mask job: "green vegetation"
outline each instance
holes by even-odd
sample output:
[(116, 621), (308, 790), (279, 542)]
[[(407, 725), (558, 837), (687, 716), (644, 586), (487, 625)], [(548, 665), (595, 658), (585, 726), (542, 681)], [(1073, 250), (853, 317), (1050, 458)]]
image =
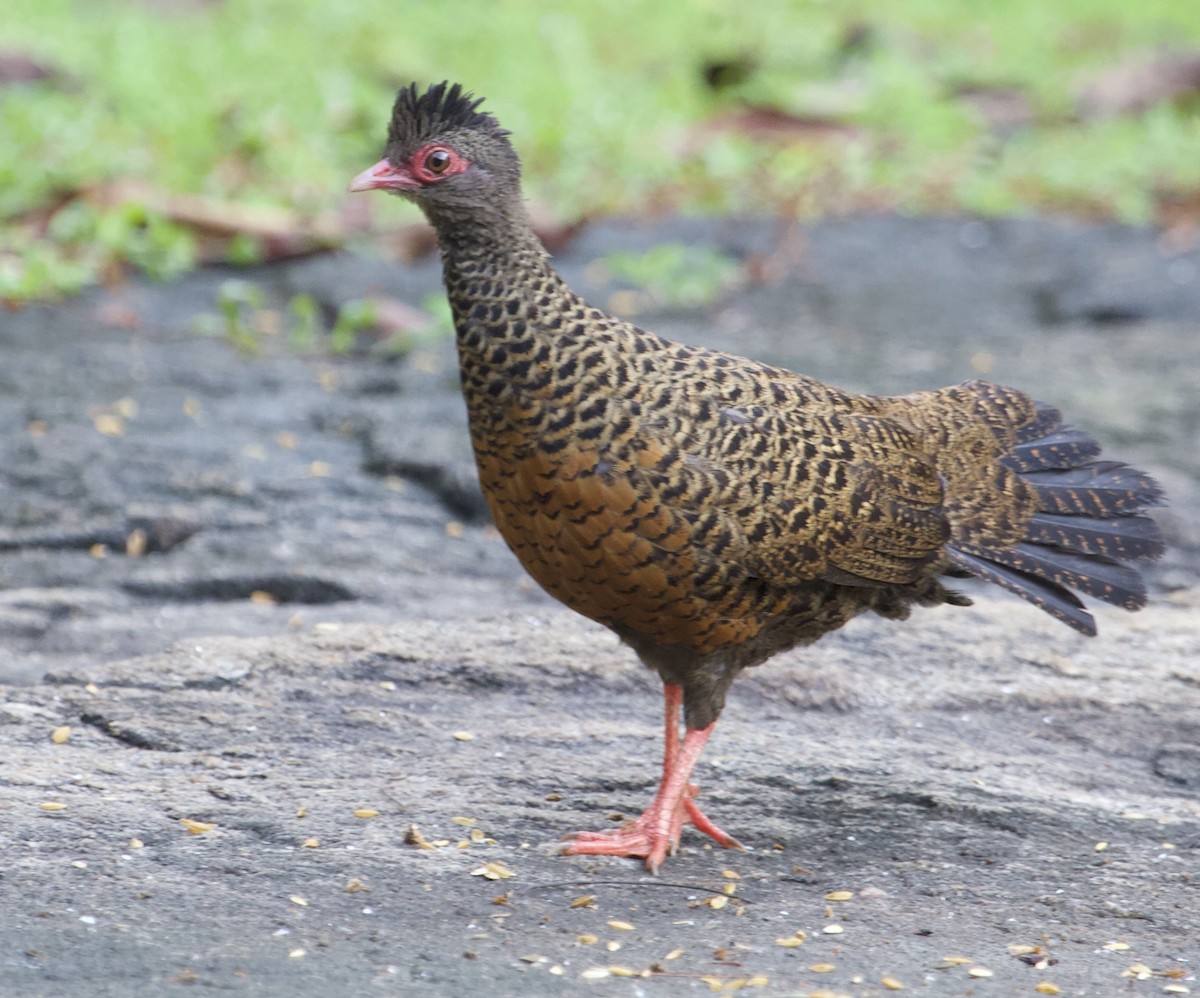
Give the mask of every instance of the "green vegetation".
[(340, 305), (327, 330), (318, 300), (305, 293), (293, 295), (282, 309), (272, 306), (265, 291), (251, 280), (229, 279), (222, 282), (214, 298), (215, 311), (197, 314), (190, 325), (196, 334), (222, 337), (245, 354), (257, 355), (264, 352), (272, 341), (296, 353), (340, 356), (368, 352), (382, 359), (405, 355), (416, 345), (432, 343), (454, 331), (445, 295), (430, 296), (423, 311), (408, 310), (400, 317), (386, 315), (387, 301), (378, 299), (351, 299)]
[[(126, 263), (166, 276), (216, 254), (239, 262), (261, 258), (266, 242), (258, 227), (216, 242), (170, 200), (187, 194), (242, 211), (283, 213), (286, 223), (336, 241), (365, 237), (343, 212), (345, 183), (378, 156), (393, 90), (408, 80), (458, 79), (486, 97), (523, 152), (531, 195), (561, 217), (657, 210), (816, 213), (880, 206), (912, 211), (1063, 212), (1153, 221), (1161, 201), (1200, 188), (1200, 116), (1194, 101), (1158, 102), (1143, 113), (1088, 116), (1078, 111), (1081, 82), (1132, 58), (1151, 58), (1159, 49), (1200, 49), (1200, 5), (1193, 0), (1011, 0), (960, 4), (954, 0), (742, 0), (623, 0), (568, 5), (552, 0), (463, 0), (447, 5), (407, 0), (217, 0), (6, 0), (0, 49), (35, 59), (56, 73), (40, 82), (0, 84), (0, 294), (13, 301), (76, 289)], [(747, 104), (777, 109), (782, 127), (769, 136), (736, 115)], [(380, 219), (412, 221), (394, 204)]]
[(714, 248), (675, 243), (662, 243), (643, 253), (617, 252), (606, 257), (599, 263), (611, 278), (639, 289), (644, 293), (636, 302), (625, 302), (625, 311), (630, 304), (637, 310), (646, 305), (702, 309), (712, 306), (726, 292), (744, 282), (743, 268), (737, 259)]

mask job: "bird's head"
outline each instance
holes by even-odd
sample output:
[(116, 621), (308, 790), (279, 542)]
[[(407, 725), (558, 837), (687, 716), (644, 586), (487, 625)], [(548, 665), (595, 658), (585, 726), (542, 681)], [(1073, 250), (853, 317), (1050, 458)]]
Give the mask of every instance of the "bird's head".
[(383, 158), (353, 179), (349, 191), (383, 190), (415, 201), (431, 218), (473, 210), (494, 208), (519, 194), (520, 162), (504, 131), (491, 114), (477, 110), (482, 101), (455, 84), (445, 82), (431, 86), (422, 93), (415, 83), (400, 90), (395, 101)]

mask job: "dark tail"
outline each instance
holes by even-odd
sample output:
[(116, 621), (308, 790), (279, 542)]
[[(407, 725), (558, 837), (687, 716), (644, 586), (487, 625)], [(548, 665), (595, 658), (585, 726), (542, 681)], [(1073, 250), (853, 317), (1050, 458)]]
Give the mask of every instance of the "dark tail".
[(1084, 634), (1095, 635), (1095, 622), (1074, 590), (1128, 610), (1140, 609), (1147, 601), (1145, 583), (1139, 572), (1125, 561), (1157, 558), (1164, 548), (1156, 523), (1142, 512), (1145, 508), (1164, 504), (1162, 490), (1150, 476), (1121, 463), (1097, 460), (1101, 447), (1084, 432), (1062, 425), (1059, 411), (1037, 402), (1036, 418), (1021, 430), (1015, 447), (1001, 461), (1035, 492), (1038, 510), (1026, 525), (1023, 541), (1004, 551), (969, 545), (947, 547), (952, 565), (1006, 588)]

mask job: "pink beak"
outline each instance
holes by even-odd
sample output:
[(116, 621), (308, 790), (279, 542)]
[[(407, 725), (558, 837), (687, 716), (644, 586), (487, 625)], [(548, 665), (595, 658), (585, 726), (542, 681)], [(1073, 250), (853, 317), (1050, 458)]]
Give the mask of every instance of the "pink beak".
[(348, 192), (360, 192), (380, 189), (387, 190), (400, 190), (418, 187), (419, 183), (402, 167), (393, 166), (387, 159), (383, 159), (356, 176), (349, 185)]

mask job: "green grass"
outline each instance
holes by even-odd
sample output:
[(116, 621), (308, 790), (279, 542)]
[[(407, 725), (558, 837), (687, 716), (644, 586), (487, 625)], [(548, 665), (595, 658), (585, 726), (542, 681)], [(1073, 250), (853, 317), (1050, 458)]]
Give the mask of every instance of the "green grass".
[[(393, 90), (408, 80), (457, 79), (477, 91), (511, 131), (524, 158), (530, 193), (561, 216), (658, 210), (795, 213), (804, 216), (881, 205), (907, 211), (1070, 212), (1140, 222), (1153, 220), (1159, 197), (1200, 187), (1200, 118), (1195, 107), (1158, 106), (1145, 115), (1101, 121), (1076, 121), (1073, 97), (1081, 77), (1161, 47), (1200, 47), (1200, 2), (1107, 0), (946, 0), (786, 2), (782, 0), (627, 0), (570, 4), (549, 0), (464, 0), (440, 5), (413, 0), (225, 0), (211, 4), (122, 0), (6, 0), (0, 47), (35, 56), (67, 73), (65, 81), (5, 87), (0, 97), (0, 298), (22, 299), (75, 289), (127, 262), (161, 275), (188, 268), (199, 250), (191, 231), (133, 203), (113, 206), (96, 193), (117, 181), (138, 180), (154, 190), (292, 210), (305, 220), (337, 215), (348, 178), (378, 157)], [(745, 100), (832, 117), (852, 128), (842, 137), (785, 146), (705, 129), (702, 124)], [(1033, 123), (1000, 137), (957, 92), (988, 87), (1014, 88), (1030, 102)], [(705, 63), (733, 60), (755, 66), (737, 86), (713, 91), (701, 78)], [(237, 259), (254, 259), (256, 247), (243, 241), (230, 250)], [(411, 220), (394, 201), (380, 218)], [(865, 44), (847, 46), (856, 24)]]
[(649, 306), (702, 309), (713, 306), (724, 293), (742, 283), (742, 268), (737, 260), (721, 251), (709, 246), (692, 246), (679, 243), (661, 243), (642, 253), (615, 252), (597, 262), (604, 279), (628, 285), (640, 291), (632, 301), (627, 300), (621, 311), (628, 313)]

